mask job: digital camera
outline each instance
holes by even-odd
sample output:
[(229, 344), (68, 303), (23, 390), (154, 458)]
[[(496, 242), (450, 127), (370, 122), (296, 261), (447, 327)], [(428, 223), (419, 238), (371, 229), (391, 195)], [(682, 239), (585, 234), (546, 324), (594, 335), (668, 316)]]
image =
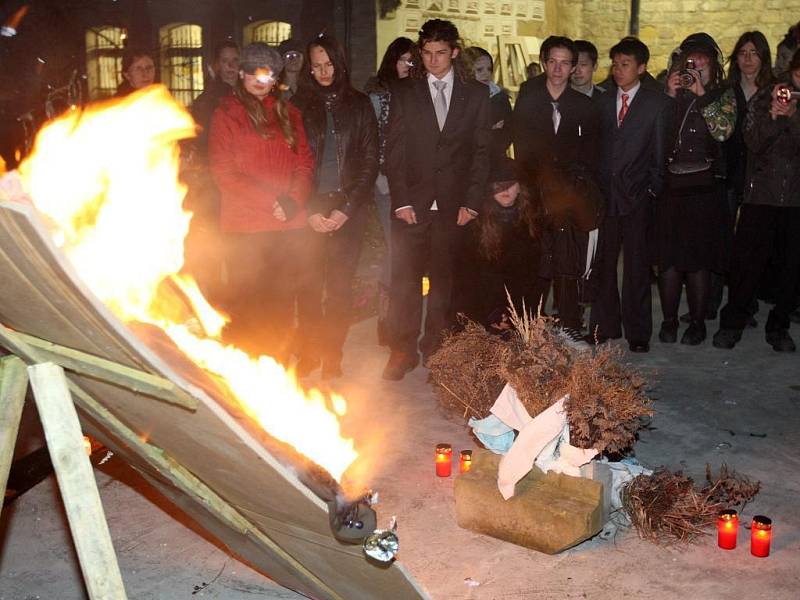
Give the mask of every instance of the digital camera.
[(690, 58), (686, 60), (686, 65), (684, 69), (680, 71), (680, 77), (679, 81), (682, 88), (690, 88), (695, 82), (695, 76), (689, 71), (695, 69), (695, 63), (693, 59)]
[(783, 104), (787, 104), (793, 100), (800, 100), (800, 91), (794, 91), (787, 87), (782, 87), (777, 90), (777, 100)]

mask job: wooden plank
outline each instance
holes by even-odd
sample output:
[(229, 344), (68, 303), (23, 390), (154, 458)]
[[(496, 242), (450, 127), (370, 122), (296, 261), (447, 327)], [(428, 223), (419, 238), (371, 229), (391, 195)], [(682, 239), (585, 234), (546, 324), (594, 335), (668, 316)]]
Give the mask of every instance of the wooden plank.
[(87, 589), (91, 600), (124, 600), (126, 596), (109, 531), (89, 459), (85, 451), (83, 436), (62, 367), (51, 363), (30, 366), (28, 370), (36, 404), (44, 430), (47, 443)]
[(332, 599), (344, 599), (276, 544), (255, 525), (232, 507), (227, 502), (191, 473), (167, 455), (163, 450), (145, 442), (122, 423), (87, 393), (74, 383), (67, 383), (77, 403), (119, 440), (130, 448), (135, 449), (137, 454), (142, 457), (165, 479), (182, 492), (212, 513), (232, 530), (255, 537), (258, 543), (277, 555), (288, 563), (314, 586), (322, 590)]
[(17, 332), (0, 325), (0, 341), (11, 347), (19, 347), (19, 341), (30, 347), (37, 362), (52, 362), (67, 370), (125, 387), (136, 392), (174, 404), (193, 411), (197, 409), (198, 400), (181, 389), (172, 382), (164, 378), (83, 352), (58, 345), (24, 333)]
[(28, 383), (28, 378), (25, 363), (16, 356), (7, 356), (0, 359), (0, 509), (2, 509), (2, 500), (5, 496), (7, 482), (12, 461)]
[[(244, 414), (220, 383), (189, 361), (161, 332), (162, 342), (116, 319), (89, 291), (51, 242), (32, 209), (0, 202), (0, 297), (0, 320), (12, 329), (168, 379), (200, 401), (195, 413), (165, 402), (152, 402), (133, 391), (75, 372), (68, 374), (85, 429), (142, 472), (148, 480), (155, 481), (166, 495), (238, 555), (282, 585), (319, 600), (340, 597), (355, 600), (389, 597), (401, 600), (427, 597), (398, 562), (385, 569), (372, 565), (358, 552), (332, 551), (320, 556), (319, 536), (330, 535), (326, 503), (299, 479), (300, 465), (291, 454), (275, 448), (275, 440)], [(78, 385), (145, 444), (159, 448), (255, 526), (245, 534), (203, 503), (201, 497), (187, 494), (135, 446), (130, 446), (113, 435), (106, 421), (98, 418), (77, 396)], [(296, 537), (286, 542), (290, 547), (277, 542), (268, 525), (257, 520), (259, 515), (290, 525)], [(28, 362), (34, 362), (34, 348), (25, 352), (13, 351)], [(302, 571), (310, 572), (327, 587), (314, 584)], [(289, 555), (294, 560), (291, 564), (281, 557)], [(255, 538), (264, 534), (271, 542)]]

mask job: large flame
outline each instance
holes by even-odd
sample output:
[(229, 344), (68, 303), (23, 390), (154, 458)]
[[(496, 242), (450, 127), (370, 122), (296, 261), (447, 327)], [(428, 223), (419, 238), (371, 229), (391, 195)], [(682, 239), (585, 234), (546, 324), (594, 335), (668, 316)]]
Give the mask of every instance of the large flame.
[[(338, 480), (357, 456), (352, 440), (342, 438), (337, 415), (327, 409), (325, 397), (319, 391), (304, 392), (293, 376), (270, 357), (252, 358), (239, 349), (219, 343), (218, 337), (226, 319), (210, 306), (191, 278), (177, 274), (183, 264), (183, 241), (192, 215), (181, 208), (186, 189), (178, 182), (178, 140), (193, 136), (195, 127), (190, 115), (173, 100), (164, 86), (153, 86), (123, 99), (91, 107), (83, 112), (72, 111), (49, 124), (38, 134), (32, 155), (19, 166), (23, 184), (38, 210), (52, 221), (54, 242), (63, 249), (89, 288), (122, 320), (146, 322), (160, 327), (186, 355), (207, 370), (223, 377), (246, 411), (270, 434), (285, 442), (326, 469)], [(179, 296), (192, 305), (193, 319), (176, 320), (175, 299)], [(343, 416), (347, 403), (335, 395), (331, 399), (335, 412)]]

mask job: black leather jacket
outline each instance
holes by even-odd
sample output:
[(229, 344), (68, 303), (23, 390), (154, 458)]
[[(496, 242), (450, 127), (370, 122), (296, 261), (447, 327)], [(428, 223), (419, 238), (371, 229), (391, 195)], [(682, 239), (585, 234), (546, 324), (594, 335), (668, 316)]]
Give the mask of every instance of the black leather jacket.
[[(744, 127), (744, 139), (748, 149), (747, 168), (747, 182), (745, 186), (745, 203), (775, 206), (800, 207), (800, 110), (791, 117), (780, 117), (772, 119), (769, 112), (772, 99), (772, 85), (759, 91), (750, 101)], [(796, 89), (789, 78), (788, 86), (792, 89)]]
[(369, 97), (351, 87), (342, 90), (327, 94), (311, 91), (301, 91), (290, 100), (301, 110), (308, 141), (315, 155), (315, 188), (324, 151), (325, 136), (327, 127), (326, 105), (331, 108), (336, 132), (337, 152), (341, 192), (312, 197), (308, 207), (309, 215), (318, 212), (329, 213), (332, 209), (337, 209), (349, 216), (353, 215), (359, 208), (372, 199), (375, 181), (378, 173), (378, 146), (377, 123)]

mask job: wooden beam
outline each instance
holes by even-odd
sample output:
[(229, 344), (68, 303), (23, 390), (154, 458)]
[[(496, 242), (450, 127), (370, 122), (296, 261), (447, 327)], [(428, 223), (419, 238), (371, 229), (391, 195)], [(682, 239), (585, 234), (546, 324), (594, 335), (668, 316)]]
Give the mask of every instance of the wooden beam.
[(67, 382), (77, 405), (91, 418), (98, 421), (122, 444), (134, 450), (138, 456), (143, 457), (163, 479), (206, 508), (214, 517), (241, 534), (249, 536), (259, 545), (268, 549), (285, 561), (300, 575), (308, 580), (312, 585), (326, 593), (328, 598), (339, 600), (346, 600), (307, 568), (288, 553), (257, 526), (188, 470), (159, 448), (141, 440), (139, 436), (120, 421), (89, 394), (73, 382)]
[(2, 509), (2, 501), (5, 495), (8, 478), (12, 461), (28, 384), (28, 378), (24, 362), (16, 356), (7, 356), (0, 359), (0, 509)]
[(125, 600), (126, 595), (89, 457), (85, 452), (83, 435), (64, 372), (61, 367), (52, 363), (32, 365), (28, 370), (38, 411), (44, 430), (48, 448), (54, 468), (90, 600)]
[[(198, 400), (167, 379), (80, 351), (58, 345), (33, 336), (14, 331), (0, 324), (0, 343), (5, 343), (13, 353), (23, 356), (29, 353), (35, 363), (51, 362), (71, 371), (132, 390), (139, 393), (177, 405), (192, 411), (197, 410)], [(26, 353), (21, 352), (21, 343), (30, 351)]]

